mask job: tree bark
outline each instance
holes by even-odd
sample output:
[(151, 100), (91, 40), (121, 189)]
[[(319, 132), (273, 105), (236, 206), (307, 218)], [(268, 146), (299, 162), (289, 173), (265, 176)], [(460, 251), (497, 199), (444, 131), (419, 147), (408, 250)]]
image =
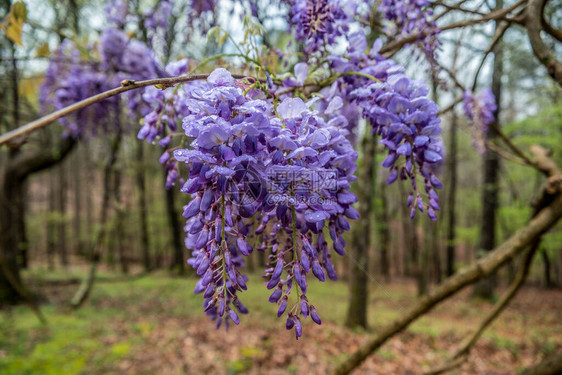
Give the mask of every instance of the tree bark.
[[(482, 218), (480, 232), (479, 254), (482, 254), (489, 251), (494, 248), (496, 240), (495, 236), (496, 220), (496, 213), (498, 205), (498, 193), (499, 155), (486, 147), (484, 157), (482, 202)], [(502, 41), (500, 40), (494, 48), (494, 59), (492, 81), (492, 91), (496, 100), (497, 108), (494, 114), (494, 124), (489, 127), (486, 142), (493, 142), (498, 135), (495, 128), (500, 126), (501, 88), (501, 80), (503, 73), (503, 64)], [(493, 275), (476, 284), (474, 290), (474, 296), (491, 300), (493, 298), (495, 281)], [(496, 9), (501, 9), (503, 6), (503, 0), (496, 1)], [(496, 29), (500, 23), (496, 22)]]
[(127, 274), (129, 270), (128, 260), (124, 243), (125, 229), (125, 219), (126, 213), (121, 196), (121, 178), (122, 170), (115, 170), (114, 173), (114, 188), (113, 186), (114, 193), (116, 216), (116, 220), (115, 231), (117, 236), (116, 240), (117, 244), (117, 252), (119, 259), (120, 268), (122, 273)]
[(550, 288), (554, 287), (555, 286), (552, 280), (551, 275), (551, 263), (546, 249), (542, 247), (541, 251), (541, 255), (544, 269), (543, 275), (544, 273), (544, 281), (545, 287)]
[(449, 185), (448, 183), (449, 190), (446, 215), (447, 227), (446, 252), (446, 276), (452, 276), (455, 271), (455, 258), (456, 236), (456, 203), (457, 181), (457, 134), (458, 130), (457, 115), (453, 109), (452, 113), (450, 135), (447, 156), (448, 163)]
[(34, 173), (54, 165), (63, 160), (75, 144), (74, 140), (69, 138), (63, 140), (57, 150), (51, 150), (39, 149), (32, 152), (25, 152), (11, 153), (6, 165), (2, 181), (0, 200), (0, 227), (2, 231), (0, 238), (0, 255), (3, 270), (0, 274), (0, 304), (12, 304), (21, 302), (25, 298), (17, 291), (23, 289), (18, 258), (20, 253), (22, 236), (21, 230), (25, 230), (25, 211), (21, 209), (24, 196), (24, 184), (29, 176)]
[(60, 163), (57, 168), (57, 172), (58, 182), (57, 187), (58, 197), (57, 201), (58, 207), (58, 213), (60, 218), (57, 222), (58, 241), (57, 245), (61, 263), (65, 269), (68, 265), (68, 258), (66, 242), (66, 188), (65, 167), (63, 163)]
[(380, 210), (376, 224), (379, 237), (380, 262), (382, 273), (387, 283), (391, 281), (389, 245), (390, 241), (390, 227), (388, 215), (388, 205), (386, 191), (386, 184), (384, 180), (379, 185), (379, 189), (378, 191), (381, 203)]
[[(185, 272), (184, 259), (183, 253), (184, 249), (182, 242), (182, 233), (178, 216), (178, 212), (175, 207), (175, 191), (173, 187), (165, 191), (166, 199), (166, 205), (168, 220), (171, 232), (173, 249), (173, 260), (170, 267), (171, 269), (175, 269), (179, 274), (183, 274)], [(164, 170), (164, 178), (168, 177), (167, 174)]]
[(147, 219), (148, 212), (146, 202), (146, 186), (144, 168), (144, 142), (138, 142), (137, 149), (137, 157), (136, 180), (137, 188), (139, 193), (138, 197), (140, 232), (140, 241), (143, 265), (145, 272), (151, 271), (151, 263), (149, 249), (149, 239)]
[(82, 227), (81, 223), (82, 213), (82, 179), (80, 155), (76, 151), (74, 154), (73, 166), (74, 186), (74, 229), (75, 247), (76, 253), (80, 255), (84, 255), (84, 247), (82, 235)]
[(55, 230), (55, 226), (54, 217), (56, 213), (56, 186), (55, 175), (51, 172), (49, 175), (49, 195), (48, 218), (46, 227), (47, 253), (47, 261), (49, 270), (54, 270), (55, 266), (55, 253), (56, 245)]
[(372, 136), (370, 126), (367, 126), (362, 140), (363, 164), (359, 171), (359, 177), (357, 183), (357, 194), (359, 201), (359, 210), (360, 218), (355, 225), (352, 238), (349, 257), (351, 262), (349, 282), (350, 292), (350, 297), (345, 324), (348, 327), (360, 327), (367, 328), (368, 284), (368, 253), (370, 245), (371, 229), (372, 196), (373, 190), (373, 170), (375, 138)]

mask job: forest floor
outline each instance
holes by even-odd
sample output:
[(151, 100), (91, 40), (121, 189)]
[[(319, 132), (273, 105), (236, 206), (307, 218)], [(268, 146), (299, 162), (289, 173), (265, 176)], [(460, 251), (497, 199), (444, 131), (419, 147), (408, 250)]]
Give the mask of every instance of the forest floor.
[[(42, 308), (49, 325), (41, 325), (28, 307), (20, 306), (0, 312), (0, 374), (254, 374), (323, 374), (352, 352), (373, 333), (403, 312), (415, 300), (415, 285), (409, 280), (397, 280), (390, 284), (372, 285), (369, 312), (370, 331), (348, 330), (342, 326), (347, 306), (347, 288), (344, 282), (310, 282), (308, 297), (318, 310), (324, 324), (319, 327), (308, 319), (304, 323), (302, 339), (295, 341), (294, 331), (285, 331), (285, 320), (276, 318), (276, 306), (267, 302), (268, 294), (258, 275), (251, 276), (248, 291), (241, 294), (241, 300), (250, 310), (250, 314), (242, 316), (240, 324), (227, 331), (214, 329), (215, 324), (205, 317), (201, 307), (201, 296), (193, 296), (194, 278), (172, 277), (164, 273), (129, 278), (105, 272), (95, 286), (90, 299), (79, 311), (72, 311), (67, 304), (77, 287), (76, 281), (84, 271), (50, 273), (45, 271), (34, 270), (25, 274), (29, 285), (45, 297)], [(514, 374), (562, 347), (562, 291), (525, 287), (476, 345), (469, 360), (451, 374)], [(410, 326), (408, 330), (393, 338), (356, 370), (353, 374), (419, 374), (444, 360), (492, 307), (490, 303), (471, 299), (468, 288)]]

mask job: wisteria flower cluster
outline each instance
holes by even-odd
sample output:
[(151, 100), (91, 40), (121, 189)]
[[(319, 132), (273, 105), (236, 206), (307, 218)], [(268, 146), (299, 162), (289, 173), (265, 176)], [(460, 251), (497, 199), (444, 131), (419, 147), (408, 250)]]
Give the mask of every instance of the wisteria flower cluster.
[(321, 320), (314, 306), (309, 304), (307, 297), (307, 276), (310, 272), (321, 281), (337, 278), (331, 259), (331, 252), (324, 237), (324, 228), (330, 236), (335, 253), (344, 254), (345, 243), (341, 235), (351, 227), (347, 219), (358, 219), (357, 211), (351, 206), (357, 199), (350, 191), (357, 154), (345, 136), (345, 131), (338, 126), (343, 119), (339, 116), (314, 111), (299, 98), (286, 98), (275, 108), (267, 101), (251, 95), (225, 69), (217, 69), (209, 77), (206, 84), (190, 90), (184, 101), (189, 113), (183, 120), (185, 135), (192, 139), (191, 148), (174, 150), (174, 159), (190, 166), (189, 178), (181, 188), (184, 193), (191, 194), (193, 200), (185, 207), (184, 215), (188, 220), (186, 226), (186, 247), (194, 252), (190, 263), (201, 277), (195, 291), (204, 295), (206, 312), (220, 325), (229, 321), (239, 324), (238, 313), (247, 313), (246, 309), (239, 300), (237, 292), (246, 289), (247, 278), (240, 273), (245, 259), (253, 250), (248, 238), (251, 233), (261, 238), (257, 251), (268, 251), (271, 267), (266, 270), (267, 288), (274, 289), (269, 301), (279, 305), (278, 317), (287, 312), (287, 328), (294, 328), (297, 338), (302, 335), (301, 319), (309, 316), (320, 325)]
[(466, 90), (463, 95), (463, 106), (465, 114), (475, 129), (472, 133), (476, 149), (480, 152), (484, 152), (485, 142), (485, 136), (488, 131), (489, 125), (494, 121), (497, 108), (496, 99), (490, 88), (483, 88), (477, 96), (471, 90)]
[(292, 24), (295, 25), (296, 39), (305, 43), (305, 51), (308, 53), (324, 50), (325, 45), (335, 45), (337, 36), (341, 36), (349, 30), (349, 25), (352, 21), (348, 14), (338, 5), (339, 1), (329, 0), (297, 0), (291, 8), (292, 20)]
[[(43, 111), (60, 109), (96, 94), (118, 86), (123, 79), (142, 80), (161, 76), (162, 72), (154, 58), (152, 52), (144, 43), (129, 38), (123, 31), (113, 28), (107, 28), (101, 33), (99, 43), (91, 47), (94, 53), (91, 57), (86, 55), (71, 41), (66, 41), (59, 47), (50, 60), (45, 76), (45, 80), (40, 89), (40, 103)], [(118, 115), (121, 104), (118, 97), (112, 97), (89, 107), (72, 115), (61, 119), (61, 124), (65, 126), (69, 134), (74, 137), (94, 135), (101, 131), (106, 132), (118, 129), (125, 130), (127, 124), (121, 124), (121, 119)], [(127, 96), (127, 105), (130, 110), (130, 118), (137, 118), (139, 114), (139, 93), (131, 92)]]
[(403, 38), (413, 35), (418, 35), (416, 43), (431, 62), (435, 61), (437, 51), (441, 44), (438, 39), (440, 31), (435, 22), (431, 18), (434, 12), (430, 9), (431, 3), (427, 0), (405, 0), (401, 1), (391, 0), (382, 0), (379, 9), (384, 15), (386, 20), (390, 21), (390, 25), (385, 29), (387, 35), (397, 36)]
[[(297, 339), (302, 336), (303, 320), (309, 317), (317, 324), (321, 324), (321, 317), (307, 295), (311, 281), (337, 280), (332, 256), (345, 254), (344, 234), (360, 216), (354, 206), (358, 198), (351, 192), (358, 155), (353, 146), (360, 121), (366, 122), (388, 153), (382, 165), (388, 170), (387, 184), (391, 184), (400, 178), (411, 183), (408, 199), (412, 219), (417, 211), (425, 212), (434, 221), (439, 207), (438, 189), (443, 188), (437, 176), (444, 156), (437, 105), (428, 98), (428, 89), (422, 82), (409, 79), (400, 65), (380, 55), (383, 40), (377, 39), (371, 47), (362, 28), (355, 24), (355, 13), (366, 3), (340, 0), (297, 0), (291, 3), (291, 26), (297, 40), (302, 42), (305, 59), (293, 65), (294, 74), (263, 65), (259, 56), (250, 59), (256, 66), (254, 77), (237, 79), (225, 68), (216, 68), (205, 81), (194, 81), (173, 87), (147, 87), (140, 95), (131, 90), (127, 98), (128, 117), (142, 124), (137, 137), (165, 149), (159, 160), (168, 171), (166, 189), (176, 185), (191, 198), (182, 213), (185, 218), (185, 246), (192, 253), (189, 262), (199, 277), (194, 291), (203, 295), (203, 308), (219, 327), (241, 322), (239, 314), (249, 313), (238, 297), (248, 286), (248, 278), (243, 272), (245, 260), (254, 250), (267, 254), (264, 287), (270, 290), (269, 302), (277, 306), (277, 316), (285, 319), (286, 329), (293, 330)], [(190, 74), (190, 60), (174, 61), (161, 70), (149, 45), (129, 37), (118, 26), (103, 30), (90, 64), (83, 64), (83, 54), (70, 42), (63, 44), (52, 59), (42, 91), (42, 103), (57, 109), (118, 84), (122, 79), (142, 79)], [(383, 1), (379, 9), (403, 32), (409, 34), (430, 26), (426, 1)], [(72, 135), (92, 133), (105, 124), (118, 124), (121, 103), (112, 98), (64, 120)], [(150, 37), (169, 27), (168, 18), (173, 12), (173, 1), (166, 0), (147, 14), (144, 23)], [(474, 119), (488, 119), (486, 110), (493, 112), (486, 96), (466, 101)], [(121, 6), (109, 12), (115, 26), (127, 19), (127, 7)], [(205, 2), (193, 1), (195, 11), (210, 12)], [(348, 46), (344, 53), (333, 52), (340, 41)], [(426, 40), (428, 50), (436, 47)]]

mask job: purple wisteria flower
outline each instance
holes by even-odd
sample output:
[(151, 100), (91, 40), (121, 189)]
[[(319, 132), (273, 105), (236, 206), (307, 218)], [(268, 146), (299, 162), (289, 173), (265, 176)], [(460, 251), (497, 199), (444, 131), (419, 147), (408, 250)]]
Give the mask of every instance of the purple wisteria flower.
[(440, 31), (435, 22), (431, 19), (433, 12), (431, 8), (431, 2), (424, 0), (404, 0), (400, 1), (392, 0), (382, 0), (379, 9), (386, 19), (391, 22), (385, 29), (387, 35), (400, 38), (404, 38), (414, 34), (419, 34), (417, 40), (414, 44), (418, 46), (425, 55), (429, 62), (433, 64), (437, 56), (437, 52), (441, 44), (438, 39)]
[[(391, 184), (399, 178), (403, 180), (409, 179), (412, 186), (407, 204), (411, 207), (411, 218), (415, 215), (417, 209), (428, 214), (432, 221), (436, 219), (435, 211), (439, 209), (438, 198), (435, 190), (442, 187), (436, 175), (442, 162), (444, 149), (439, 135), (441, 130), (440, 121), (437, 117), (438, 109), (437, 105), (427, 98), (428, 88), (422, 82), (412, 81), (403, 74), (404, 68), (394, 62), (378, 54), (383, 42), (376, 40), (367, 55), (365, 51), (366, 41), (362, 30), (351, 34), (348, 39), (355, 41), (348, 48), (348, 57), (331, 56), (332, 69), (349, 75), (337, 81), (332, 89), (350, 100), (362, 109), (362, 115), (373, 127), (373, 132), (381, 138), (379, 142), (387, 148), (388, 154), (382, 165), (390, 171), (386, 183)], [(420, 189), (418, 175), (422, 176), (427, 203), (424, 203)], [(352, 75), (353, 71), (362, 75)]]
[[(98, 60), (93, 56), (85, 58), (74, 42), (64, 41), (51, 58), (41, 87), (40, 103), (43, 111), (60, 109), (79, 101), (116, 87), (125, 79), (140, 80), (154, 78), (166, 74), (158, 65), (151, 50), (142, 42), (130, 39), (122, 30), (110, 27), (102, 31), (99, 42), (89, 49), (97, 52)], [(128, 128), (122, 121), (119, 114), (125, 104), (116, 96), (94, 104), (78, 112), (72, 114), (60, 120), (61, 124), (67, 128), (68, 134), (75, 137), (95, 135), (101, 131), (124, 130)], [(127, 99), (126, 104), (129, 110), (128, 119), (134, 121), (144, 115), (147, 109), (141, 99), (141, 91), (131, 91), (124, 95)]]
[[(182, 148), (162, 155), (161, 162), (177, 171), (177, 164), (189, 164), (189, 174), (181, 190), (191, 196), (191, 202), (184, 208), (186, 247), (192, 251), (190, 263), (201, 277), (195, 289), (195, 293), (203, 293), (205, 310), (219, 325), (239, 322), (237, 314), (248, 312), (238, 299), (238, 292), (246, 289), (247, 278), (241, 272), (245, 258), (254, 250), (249, 241), (249, 235), (259, 236), (258, 251), (268, 251), (272, 266), (266, 270), (267, 288), (274, 289), (270, 302), (279, 304), (278, 316), (288, 315), (287, 328), (294, 328), (297, 338), (302, 335), (301, 320), (309, 316), (318, 324), (322, 323), (318, 314), (307, 298), (307, 276), (311, 274), (320, 281), (337, 278), (331, 258), (332, 250), (343, 256), (345, 245), (342, 234), (350, 229), (349, 220), (358, 219), (358, 213), (352, 206), (358, 199), (350, 191), (357, 154), (345, 136), (347, 132), (340, 125), (342, 116), (335, 113), (342, 106), (336, 98), (328, 110), (314, 111), (301, 98), (286, 98), (274, 109), (268, 101), (244, 96), (242, 89), (227, 70), (220, 68), (212, 72), (205, 83), (185, 85), (184, 97), (173, 96), (176, 108), (184, 108), (183, 128), (186, 136), (192, 140), (189, 148)], [(154, 141), (161, 133), (150, 118), (165, 116), (174, 111), (166, 101), (166, 94), (153, 88), (144, 93), (145, 100), (157, 103), (157, 112), (148, 113), (139, 136)], [(252, 229), (253, 218), (257, 218), (258, 228)], [(331, 250), (324, 235), (331, 237)]]
[(475, 141), (475, 146), (479, 152), (483, 152), (485, 145), (485, 135), (488, 131), (489, 125), (494, 121), (497, 108), (496, 99), (490, 88), (484, 88), (476, 97), (473, 92), (469, 90), (466, 90), (463, 95), (463, 106), (465, 114), (471, 122), (474, 127), (473, 137)]
[(324, 50), (325, 45), (332, 45), (336, 43), (336, 38), (349, 30), (349, 24), (352, 20), (339, 5), (339, 1), (333, 0), (296, 0), (291, 9), (292, 18), (291, 19), (292, 23), (295, 27), (296, 39), (305, 43), (305, 51), (308, 53)]

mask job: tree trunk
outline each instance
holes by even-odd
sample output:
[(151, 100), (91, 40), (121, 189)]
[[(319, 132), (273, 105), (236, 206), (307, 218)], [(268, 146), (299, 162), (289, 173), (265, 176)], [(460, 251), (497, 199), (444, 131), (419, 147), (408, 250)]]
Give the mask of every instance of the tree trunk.
[[(96, 179), (96, 175), (94, 170), (94, 166), (90, 158), (90, 154), (87, 143), (84, 146), (85, 150), (84, 157), (84, 171), (86, 175), (86, 180), (95, 187)], [(93, 228), (94, 224), (94, 219), (95, 215), (93, 202), (93, 198), (92, 194), (85, 194), (86, 216), (86, 228)], [(90, 252), (91, 248), (91, 244), (93, 240), (92, 235), (89, 231), (86, 231), (85, 240), (84, 238), (85, 244), (84, 250), (87, 258), (90, 259), (92, 255)]]
[(423, 237), (423, 245), (419, 251), (418, 272), (418, 295), (421, 296), (428, 294), (429, 272), (429, 258), (432, 251), (431, 246), (432, 239), (431, 233), (432, 229), (431, 226), (436, 224), (432, 222), (426, 221), (425, 226), (426, 226), (425, 233)]
[(541, 251), (541, 255), (544, 269), (544, 281), (545, 287), (550, 288), (554, 287), (555, 286), (552, 280), (551, 275), (551, 263), (546, 249), (542, 247)]
[(81, 219), (82, 213), (82, 180), (80, 156), (78, 152), (74, 152), (74, 157), (73, 163), (74, 189), (74, 233), (73, 233), (75, 240), (75, 252), (80, 255), (84, 255), (84, 244), (83, 244)]
[[(482, 217), (480, 233), (480, 242), (479, 247), (481, 255), (493, 249), (495, 245), (496, 211), (498, 206), (498, 187), (499, 163), (499, 156), (494, 152), (487, 148), (484, 155), (484, 168), (482, 198)], [(499, 119), (501, 103), (501, 80), (503, 71), (502, 50), (502, 43), (501, 40), (496, 45), (494, 49), (494, 58), (492, 82), (492, 91), (496, 99), (497, 109), (495, 113), (495, 127), (500, 125)], [(492, 275), (474, 286), (474, 296), (487, 299), (492, 299), (494, 292), (494, 277)], [(492, 142), (497, 136), (494, 126), (490, 126), (487, 135), (487, 142)], [(503, 0), (496, 1), (496, 8), (499, 9), (503, 6)], [(499, 20), (495, 27), (498, 28)]]
[(349, 279), (350, 293), (350, 298), (345, 325), (348, 327), (360, 327), (367, 328), (368, 284), (367, 272), (368, 268), (368, 253), (370, 245), (371, 230), (370, 225), (371, 221), (373, 185), (372, 186), (373, 176), (374, 153), (375, 139), (372, 135), (370, 127), (368, 125), (362, 140), (363, 158), (362, 165), (359, 171), (359, 177), (357, 183), (357, 194), (359, 201), (359, 210), (360, 218), (357, 222), (353, 231), (349, 258), (351, 262)]
[(55, 251), (56, 247), (55, 226), (56, 228), (54, 220), (56, 213), (56, 185), (55, 176), (52, 170), (49, 174), (49, 197), (48, 216), (46, 228), (47, 248), (47, 261), (49, 270), (54, 270), (55, 266)]
[(437, 284), (440, 284), (442, 279), (442, 269), (441, 248), (440, 246), (441, 242), (439, 236), (438, 225), (432, 225), (431, 253), (433, 260), (434, 279)]
[(26, 180), (31, 174), (49, 167), (61, 161), (70, 151), (76, 142), (71, 139), (64, 139), (57, 150), (47, 150), (43, 148), (32, 152), (11, 152), (5, 167), (0, 194), (0, 226), (2, 233), (0, 237), (0, 265), (1, 269), (0, 280), (0, 304), (9, 304), (21, 302), (25, 297), (18, 291), (25, 290), (21, 281), (18, 258), (21, 249), (27, 247), (20, 241), (25, 241), (25, 211), (23, 207), (23, 201), (25, 197), (24, 185)]
[(138, 142), (137, 152), (137, 156), (136, 181), (137, 187), (139, 194), (138, 199), (140, 227), (140, 241), (143, 265), (144, 269), (146, 272), (150, 271), (151, 267), (149, 248), (149, 240), (147, 218), (148, 210), (147, 212), (146, 197), (146, 188), (144, 168), (144, 142)]
[(60, 219), (57, 223), (58, 243), (57, 245), (60, 257), (61, 264), (65, 269), (68, 265), (68, 257), (66, 243), (66, 190), (65, 167), (63, 163), (59, 164), (57, 169), (58, 179), (58, 197), (57, 201), (58, 207), (58, 212)]
[(457, 115), (453, 109), (452, 113), (450, 135), (447, 153), (449, 181), (449, 191), (447, 203), (447, 228), (446, 251), (446, 275), (449, 276), (453, 275), (455, 271), (455, 258), (456, 236), (456, 201), (457, 179), (457, 134), (458, 130)]
[(117, 244), (117, 250), (121, 271), (122, 273), (126, 274), (129, 272), (128, 261), (124, 244), (125, 228), (124, 230), (125, 215), (125, 211), (123, 203), (121, 197), (121, 170), (115, 170), (114, 175), (114, 192), (116, 215), (116, 219), (115, 232), (117, 236), (116, 240)]
[[(178, 274), (183, 274), (185, 270), (183, 253), (184, 249), (182, 242), (182, 233), (178, 216), (178, 212), (175, 207), (175, 189), (173, 187), (165, 191), (166, 197), (166, 205), (168, 220), (170, 226), (172, 239), (173, 251), (173, 260), (170, 268), (177, 270)], [(164, 170), (164, 177), (166, 178), (167, 174)]]
[(391, 281), (389, 245), (390, 239), (390, 225), (388, 215), (388, 207), (386, 191), (386, 184), (383, 179), (379, 185), (378, 193), (379, 193), (381, 203), (379, 216), (376, 223), (379, 237), (380, 260), (382, 273), (387, 283)]
[(0, 281), (0, 305), (9, 304), (13, 304), (21, 301), (23, 297), (18, 293), (16, 284), (21, 284), (20, 270), (18, 258), (20, 248), (19, 223), (24, 214), (19, 208), (19, 204), (23, 199), (22, 195), (24, 181), (18, 178), (8, 169), (4, 175), (2, 194), (0, 197), (0, 225), (2, 233), (0, 237), (1, 254), (0, 259), (1, 266)]

